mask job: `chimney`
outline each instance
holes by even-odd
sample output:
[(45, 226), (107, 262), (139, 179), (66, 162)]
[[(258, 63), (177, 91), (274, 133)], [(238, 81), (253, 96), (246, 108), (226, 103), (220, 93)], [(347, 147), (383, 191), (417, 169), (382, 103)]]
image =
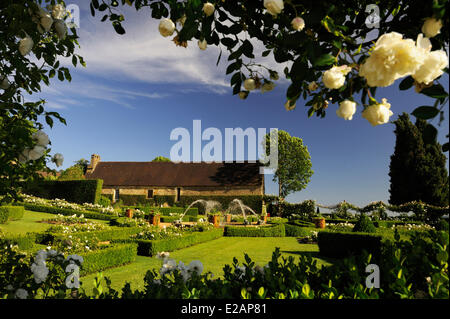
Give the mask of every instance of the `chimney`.
[(97, 154), (92, 154), (91, 157), (91, 161), (87, 168), (86, 174), (93, 173), (97, 165), (100, 161), (100, 156)]

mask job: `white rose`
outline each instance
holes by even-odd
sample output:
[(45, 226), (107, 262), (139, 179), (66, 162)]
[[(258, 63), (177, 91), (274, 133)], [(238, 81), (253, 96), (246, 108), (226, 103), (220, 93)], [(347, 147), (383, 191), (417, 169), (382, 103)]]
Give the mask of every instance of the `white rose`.
[(296, 103), (294, 103), (291, 107), (290, 102), (291, 101), (287, 101), (285, 104), (285, 109), (288, 111), (290, 111), (296, 108)]
[(426, 19), (422, 27), (422, 31), (425, 35), (426, 37), (430, 38), (435, 36), (438, 34), (440, 34), (440, 30), (442, 27), (442, 21), (431, 17)]
[(432, 46), (430, 40), (419, 33), (417, 40), (417, 47), (419, 51), (422, 55), (422, 60), (423, 62), (419, 68), (412, 76), (416, 81), (418, 83), (422, 83), (429, 86), (433, 81), (444, 73), (443, 69), (448, 66), (448, 58), (446, 52), (442, 50), (431, 51)]
[(55, 28), (57, 35), (60, 40), (64, 40), (67, 34), (67, 28), (65, 22), (62, 20), (56, 20), (55, 23)]
[(61, 4), (56, 4), (56, 5), (52, 7), (52, 17), (57, 20), (60, 20), (64, 18), (66, 14), (66, 8)]
[(294, 30), (300, 31), (304, 29), (305, 25), (305, 22), (303, 18), (299, 17), (295, 17), (291, 22), (291, 24)]
[(59, 153), (58, 153), (54, 155), (53, 160), (53, 161), (56, 165), (58, 167), (62, 166), (64, 159), (63, 155)]
[(30, 160), (37, 160), (43, 156), (46, 150), (46, 148), (42, 146), (36, 145), (33, 149), (29, 150), (27, 156), (29, 161)]
[(206, 2), (203, 7), (203, 12), (204, 12), (206, 16), (210, 16), (214, 13), (215, 9), (215, 7), (212, 3)]
[(7, 78), (2, 76), (0, 76), (0, 89), (7, 90), (10, 86), (10, 84)]
[(50, 14), (47, 13), (47, 14), (41, 17), (40, 20), (40, 24), (46, 32), (50, 31), (50, 30), (52, 26), (54, 21)]
[(315, 82), (311, 82), (310, 84), (309, 82), (308, 88), (310, 91), (314, 91), (318, 89), (318, 84)]
[(382, 102), (383, 103), (371, 105), (364, 110), (362, 114), (362, 117), (366, 119), (374, 126), (387, 123), (389, 121), (389, 117), (393, 115), (393, 111), (390, 111), (391, 104), (387, 103), (387, 100), (383, 97)]
[(261, 90), (262, 94), (263, 93), (271, 91), (275, 88), (275, 84), (272, 82), (266, 82), (262, 85)]
[(161, 21), (159, 25), (159, 31), (162, 36), (165, 37), (171, 36), (174, 33), (175, 29), (175, 25), (171, 19), (166, 18), (162, 20)]
[(34, 42), (31, 37), (28, 36), (19, 41), (19, 52), (23, 55), (21, 56), (25, 56), (30, 53), (34, 45)]
[(41, 131), (38, 131), (32, 134), (33, 141), (34, 140), (37, 144), (37, 145), (41, 146), (45, 146), (49, 144), (49, 140), (48, 136), (45, 132)]
[(352, 120), (352, 118), (356, 111), (356, 103), (347, 99), (339, 104), (339, 107), (336, 113), (338, 116), (343, 118), (346, 120)]
[(198, 44), (198, 45), (201, 50), (206, 50), (207, 46), (207, 42), (205, 39), (201, 41), (199, 39)]
[(256, 88), (256, 84), (254, 79), (246, 79), (244, 82), (244, 87), (246, 90), (251, 91), (255, 89)]
[(264, 6), (270, 14), (275, 15), (279, 14), (284, 8), (284, 1), (282, 0), (264, 0)]
[(330, 89), (338, 89), (342, 87), (345, 83), (345, 77), (351, 70), (351, 68), (346, 65), (341, 65), (343, 66), (334, 66), (330, 69), (324, 72), (323, 77), (322, 79), (325, 86), (326, 87)]
[(374, 87), (384, 87), (392, 85), (396, 79), (413, 74), (420, 66), (422, 62), (421, 57), (413, 40), (409, 39), (403, 39), (401, 34), (394, 32), (382, 35), (377, 41), (375, 47), (370, 56), (360, 68), (359, 74), (366, 79), (369, 86)]

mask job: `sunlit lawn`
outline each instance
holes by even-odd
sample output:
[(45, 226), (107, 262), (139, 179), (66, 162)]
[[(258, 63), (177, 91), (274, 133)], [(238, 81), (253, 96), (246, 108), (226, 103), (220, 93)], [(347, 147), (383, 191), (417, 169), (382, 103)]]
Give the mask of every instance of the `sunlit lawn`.
[[(309, 255), (317, 259), (319, 265), (329, 264), (328, 262), (318, 257), (318, 246), (314, 244), (299, 244), (296, 239), (291, 237), (274, 238), (224, 237), (219, 239), (190, 247), (170, 253), (170, 257), (177, 261), (181, 261), (186, 264), (193, 260), (200, 260), (204, 266), (204, 272), (210, 271), (216, 276), (220, 277), (223, 272), (223, 267), (226, 263), (232, 265), (233, 257), (237, 257), (240, 263), (244, 262), (244, 253), (248, 254), (256, 264), (263, 266), (271, 260), (272, 254), (276, 247), (280, 247), (280, 251), (284, 257), (292, 256), (297, 259), (300, 254)], [(155, 257), (146, 257), (138, 256), (135, 262), (127, 265), (103, 271), (103, 275), (110, 278), (114, 289), (120, 290), (126, 282), (130, 282), (132, 289), (138, 289), (142, 290), (144, 287), (143, 279), (147, 270), (161, 267), (161, 261)], [(92, 291), (95, 273), (82, 278), (83, 286), (89, 295)]]

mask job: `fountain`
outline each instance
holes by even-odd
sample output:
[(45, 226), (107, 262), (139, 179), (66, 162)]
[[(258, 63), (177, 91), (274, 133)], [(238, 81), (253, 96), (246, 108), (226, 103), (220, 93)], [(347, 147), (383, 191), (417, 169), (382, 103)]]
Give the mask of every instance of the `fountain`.
[(244, 223), (248, 224), (247, 216), (245, 212), (246, 210), (250, 211), (253, 215), (258, 216), (260, 216), (258, 214), (253, 211), (250, 207), (246, 205), (239, 199), (235, 199), (231, 201), (227, 210), (226, 211), (226, 212), (230, 212), (237, 207), (241, 209), (240, 210), (242, 214), (244, 219)]
[(199, 203), (205, 206), (205, 213), (209, 213), (210, 212), (214, 209), (219, 209), (221, 208), (221, 204), (219, 202), (211, 200), (206, 201), (208, 200), (199, 199), (191, 203), (186, 209), (181, 216), (178, 222), (180, 222), (181, 223), (185, 215), (190, 208), (194, 205)]

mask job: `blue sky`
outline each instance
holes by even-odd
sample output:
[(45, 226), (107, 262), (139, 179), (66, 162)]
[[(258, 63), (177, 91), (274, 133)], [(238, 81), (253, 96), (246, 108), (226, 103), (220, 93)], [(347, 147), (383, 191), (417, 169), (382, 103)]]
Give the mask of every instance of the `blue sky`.
[[(148, 11), (138, 14), (129, 10), (122, 10), (127, 20), (124, 26), (128, 32), (123, 36), (117, 35), (110, 24), (99, 22), (101, 16), (93, 18), (88, 11), (89, 1), (80, 1), (81, 17), (79, 33), (81, 48), (79, 52), (87, 61), (87, 68), (71, 68), (73, 83), (55, 81), (38, 96), (47, 100), (49, 109), (59, 112), (67, 121), (69, 125), (56, 124), (53, 129), (46, 128), (52, 143), (52, 153), (61, 152), (66, 159), (62, 168), (67, 168), (80, 158), (90, 159), (90, 154), (99, 153), (103, 161), (149, 161), (160, 155), (168, 157), (175, 142), (170, 140), (170, 133), (174, 128), (183, 127), (191, 131), (193, 120), (201, 120), (203, 128), (212, 127), (218, 128), (224, 134), (225, 128), (279, 128), (301, 138), (310, 152), (314, 172), (311, 181), (305, 190), (288, 196), (287, 200), (293, 202), (314, 199), (322, 204), (334, 204), (343, 200), (361, 205), (378, 200), (388, 201), (389, 195), (389, 162), (395, 146), (394, 124), (389, 124), (373, 127), (361, 115), (362, 107), (358, 108), (352, 121), (345, 121), (335, 115), (337, 104), (330, 104), (326, 118), (308, 118), (304, 101), (299, 100), (295, 111), (287, 112), (284, 107), (287, 82), (282, 80), (273, 92), (252, 94), (244, 101), (233, 95), (225, 72), (227, 56), (223, 56), (221, 63), (216, 67), (218, 48), (210, 47), (205, 51), (200, 51), (195, 43), (190, 43), (187, 49), (175, 46), (169, 39), (160, 36), (157, 29), (158, 21), (152, 20)], [(378, 100), (385, 97), (392, 106), (394, 120), (403, 112), (411, 113), (414, 108), (421, 105), (430, 105), (431, 100), (410, 90), (406, 92), (398, 91), (399, 79), (392, 87), (379, 89), (377, 93)], [(443, 143), (448, 132), (448, 106), (445, 121), (439, 130), (439, 140)], [(277, 185), (271, 181), (272, 175), (266, 175), (266, 193), (277, 193)], [(448, 88), (448, 76), (441, 80)], [(266, 63), (275, 65), (270, 56)], [(279, 71), (285, 66), (277, 66)]]

